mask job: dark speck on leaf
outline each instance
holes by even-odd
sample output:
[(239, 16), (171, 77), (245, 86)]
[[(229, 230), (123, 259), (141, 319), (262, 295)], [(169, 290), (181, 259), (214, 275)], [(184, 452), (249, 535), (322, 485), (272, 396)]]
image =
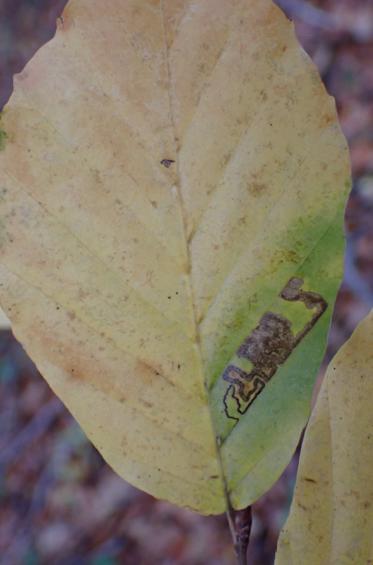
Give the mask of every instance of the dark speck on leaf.
[(171, 159), (163, 159), (160, 163), (167, 168), (171, 168), (170, 167), (174, 162), (175, 164), (175, 161)]

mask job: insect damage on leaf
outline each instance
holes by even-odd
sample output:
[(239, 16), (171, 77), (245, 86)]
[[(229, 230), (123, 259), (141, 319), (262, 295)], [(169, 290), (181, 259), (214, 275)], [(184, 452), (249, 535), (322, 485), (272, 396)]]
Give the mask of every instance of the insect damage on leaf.
[(327, 307), (327, 303), (321, 295), (314, 292), (302, 290), (303, 280), (295, 277), (290, 279), (279, 295), (283, 300), (293, 302), (303, 302), (307, 309), (314, 310), (311, 318), (298, 333), (294, 334), (292, 330), (292, 322), (279, 313), (267, 312), (263, 315), (258, 325), (244, 341), (237, 351), (237, 358), (250, 361), (253, 365), (253, 369), (249, 372), (233, 364), (228, 365), (223, 374), (223, 378), (229, 385), (223, 397), (224, 409), (227, 418), (239, 421), (239, 416), (244, 414), (252, 403), (279, 368), (286, 360), (294, 349), (312, 328), (325, 311)]
[[(235, 509), (249, 506), (271, 486), (290, 459), (307, 418), (313, 378), (321, 360), (331, 307), (295, 351), (298, 334), (309, 331), (307, 324), (319, 307), (320, 297), (303, 291), (316, 290), (332, 305), (342, 273), (344, 183), (349, 176), (346, 144), (337, 124), (334, 102), (327, 96), (314, 67), (299, 46), (290, 22), (270, 0), (238, 0), (220, 3), (213, 0), (101, 2), (70, 0), (54, 39), (37, 52), (24, 73), (15, 77), (14, 93), (3, 114), (1, 126), (7, 134), (5, 151), (0, 151), (0, 205), (0, 302), (11, 315), (14, 331), (33, 360), (113, 469), (129, 482), (155, 496), (206, 514), (220, 514), (230, 505)], [(231, 434), (241, 414), (259, 393), (260, 397)], [(306, 282), (288, 284), (280, 297), (280, 291), (295, 272)], [(260, 346), (272, 352), (266, 364)], [(225, 380), (221, 375), (228, 364), (232, 369)], [(71, 378), (73, 360), (75, 373), (85, 378)]]

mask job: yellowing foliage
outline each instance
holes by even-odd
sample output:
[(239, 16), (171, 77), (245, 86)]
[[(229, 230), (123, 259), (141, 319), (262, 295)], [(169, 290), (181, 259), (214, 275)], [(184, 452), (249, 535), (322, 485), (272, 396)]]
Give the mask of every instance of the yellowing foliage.
[(359, 325), (350, 339), (342, 348), (330, 364), (304, 438), (294, 498), (289, 518), (280, 538), (276, 565), (340, 565), (344, 564), (367, 565), (373, 561), (372, 533), (373, 529), (373, 412), (372, 408), (373, 388), (373, 312)]
[(234, 508), (243, 508), (267, 490), (287, 465), (307, 417), (313, 381), (323, 350), (331, 312), (342, 269), (344, 199), (350, 183), (346, 145), (336, 119), (334, 101), (327, 96), (316, 71), (296, 41), (293, 26), (269, 0), (109, 0), (72, 0), (60, 21), (55, 39), (40, 51), (15, 81), (15, 92), (2, 117), (7, 142), (0, 154), (0, 302), (13, 324), (13, 330), (43, 374), (112, 467), (127, 480), (150, 493), (204, 513), (222, 513), (229, 499)]

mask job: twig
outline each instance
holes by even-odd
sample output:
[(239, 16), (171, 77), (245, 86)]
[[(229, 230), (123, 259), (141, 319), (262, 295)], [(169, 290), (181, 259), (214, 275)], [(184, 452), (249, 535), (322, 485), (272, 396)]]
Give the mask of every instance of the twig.
[(63, 405), (58, 399), (54, 398), (48, 402), (24, 428), (20, 432), (17, 437), (12, 440), (9, 445), (0, 452), (0, 470), (5, 467), (18, 456), (20, 452), (28, 446), (32, 442), (38, 439), (42, 436), (52, 423), (63, 411)]
[(304, 0), (275, 0), (278, 6), (283, 9), (289, 18), (301, 21), (316, 28), (329, 32), (335, 32), (338, 34), (347, 34), (359, 43), (366, 43), (372, 41), (373, 37), (373, 31), (372, 26), (362, 28), (358, 20), (346, 20), (337, 13), (333, 14), (329, 13), (324, 10), (317, 7)]
[[(37, 526), (37, 515), (43, 509), (49, 491), (55, 482), (61, 468), (63, 468), (73, 451), (70, 445), (65, 442), (60, 433), (53, 445), (52, 452), (45, 460), (44, 468), (39, 472), (37, 481), (33, 489), (31, 502), (25, 514), (20, 516), (14, 527), (14, 539), (16, 536), (17, 544), (11, 538), (3, 549), (0, 559), (0, 565), (6, 565), (17, 562), (16, 556), (24, 556), (25, 560), (28, 549), (32, 544), (32, 540)], [(56, 400), (49, 402), (56, 402)]]
[(328, 13), (323, 10), (301, 0), (276, 0), (276, 2), (290, 17), (298, 19), (310, 25), (326, 30), (336, 29), (339, 27), (337, 19), (335, 16)]
[(252, 510), (250, 505), (249, 507), (243, 510), (237, 512), (235, 517), (236, 539), (235, 549), (239, 565), (247, 565), (247, 552), (249, 544), (250, 537), (252, 524)]
[(228, 509), (226, 513), (228, 522), (231, 532), (238, 565), (247, 565), (247, 554), (250, 538), (252, 523), (252, 508), (250, 506), (245, 509), (236, 511), (231, 508)]
[(365, 281), (360, 274), (356, 265), (356, 247), (359, 234), (357, 237), (349, 236), (347, 240), (345, 256), (344, 282), (347, 287), (351, 289), (355, 296), (359, 298), (366, 306), (368, 314), (369, 309), (373, 307), (373, 299), (371, 290), (368, 282)]
[(234, 518), (234, 511), (230, 505), (229, 507), (226, 511), (226, 515), (228, 524), (232, 538), (233, 544), (235, 547), (236, 543), (236, 532)]

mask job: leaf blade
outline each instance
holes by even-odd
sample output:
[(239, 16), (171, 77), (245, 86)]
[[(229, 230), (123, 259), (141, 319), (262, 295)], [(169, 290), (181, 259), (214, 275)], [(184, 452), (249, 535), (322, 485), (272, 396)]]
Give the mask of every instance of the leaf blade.
[(306, 433), (302, 450), (295, 494), (288, 520), (280, 537), (276, 563), (305, 563), (368, 563), (372, 556), (371, 534), (373, 521), (372, 503), (373, 497), (370, 476), (373, 460), (372, 440), (373, 420), (370, 405), (372, 390), (371, 378), (373, 359), (371, 351), (373, 332), (373, 311), (360, 324), (350, 339), (340, 350), (329, 366)]
[[(349, 174), (345, 142), (336, 121), (334, 104), (327, 96), (312, 65), (299, 48), (291, 25), (269, 1), (199, 2), (145, 2), (112, 0), (109, 7), (83, 0), (70, 2), (55, 39), (36, 56), (16, 81), (15, 93), (2, 118), (9, 138), (0, 156), (2, 184), (1, 214), (5, 224), (1, 246), (2, 300), (18, 336), (42, 372), (111, 465), (134, 484), (155, 494), (206, 513), (223, 511), (228, 493), (236, 509), (254, 501), (279, 475), (291, 454), (307, 415), (312, 381), (322, 354), (331, 311), (342, 268), (342, 210)], [(274, 377), (236, 425), (226, 414), (224, 401), (228, 383), (221, 377), (243, 340), (253, 333), (265, 314), (272, 310), (292, 325), (292, 340), (309, 322), (308, 305), (284, 300), (278, 295), (293, 278), (302, 279), (302, 292), (321, 294), (329, 303), (327, 311), (297, 347), (291, 347)], [(310, 360), (310, 369), (300, 376), (303, 356)], [(241, 360), (247, 371), (251, 359)], [(91, 417), (96, 403), (99, 416)]]

